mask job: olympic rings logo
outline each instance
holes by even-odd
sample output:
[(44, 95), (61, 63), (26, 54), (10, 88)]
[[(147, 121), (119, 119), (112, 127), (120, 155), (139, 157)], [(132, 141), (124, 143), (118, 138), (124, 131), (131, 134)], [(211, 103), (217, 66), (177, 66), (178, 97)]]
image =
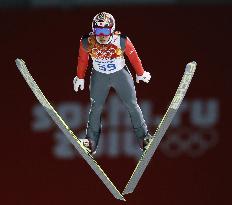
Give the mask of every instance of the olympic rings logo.
[(167, 133), (167, 137), (162, 140), (160, 144), (159, 149), (168, 157), (173, 158), (178, 157), (182, 154), (186, 154), (188, 156), (193, 158), (201, 156), (209, 149), (213, 147), (218, 143), (219, 139), (217, 131), (214, 129), (194, 129), (194, 130), (190, 128), (184, 128), (174, 131), (172, 130)]

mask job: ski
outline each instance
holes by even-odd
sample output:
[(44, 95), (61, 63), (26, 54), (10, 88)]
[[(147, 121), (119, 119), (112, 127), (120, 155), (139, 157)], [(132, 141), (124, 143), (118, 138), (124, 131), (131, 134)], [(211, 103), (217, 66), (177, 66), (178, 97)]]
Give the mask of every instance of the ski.
[(107, 176), (103, 170), (94, 159), (90, 153), (85, 148), (80, 141), (70, 129), (59, 115), (52, 106), (43, 94), (31, 75), (28, 70), (25, 63), (22, 59), (16, 59), (15, 61), (18, 68), (28, 85), (31, 89), (36, 97), (51, 117), (58, 126), (60, 128), (67, 138), (74, 146), (80, 154), (102, 181), (115, 198), (121, 200), (126, 201), (125, 199), (115, 186)]
[(153, 138), (149, 144), (148, 147), (143, 153), (126, 186), (122, 194), (125, 195), (133, 192), (145, 170), (151, 159), (159, 144), (168, 128), (172, 121), (185, 95), (187, 91), (191, 81), (196, 69), (196, 61), (195, 63), (194, 61), (187, 64), (183, 76), (176, 92), (166, 112), (158, 126), (154, 135), (153, 134)]

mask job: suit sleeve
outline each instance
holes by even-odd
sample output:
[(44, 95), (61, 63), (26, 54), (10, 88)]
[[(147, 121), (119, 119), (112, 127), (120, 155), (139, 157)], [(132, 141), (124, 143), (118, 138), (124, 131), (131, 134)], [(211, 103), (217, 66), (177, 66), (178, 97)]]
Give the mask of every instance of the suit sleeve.
[(81, 39), (80, 41), (80, 43), (79, 52), (77, 66), (77, 77), (81, 79), (84, 79), (85, 75), (88, 65), (89, 56), (88, 52), (84, 49), (83, 44)]
[(125, 44), (125, 53), (129, 59), (129, 60), (133, 67), (137, 75), (141, 76), (142, 74), (143, 76), (144, 71), (140, 58), (139, 58), (137, 53), (132, 43), (127, 36)]

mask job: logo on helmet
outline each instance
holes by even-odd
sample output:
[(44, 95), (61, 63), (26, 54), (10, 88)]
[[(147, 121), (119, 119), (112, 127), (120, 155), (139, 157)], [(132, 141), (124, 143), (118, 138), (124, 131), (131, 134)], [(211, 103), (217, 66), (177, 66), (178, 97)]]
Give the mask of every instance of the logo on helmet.
[(115, 21), (114, 17), (110, 14), (106, 12), (102, 12), (98, 14), (93, 18), (92, 25), (92, 29), (94, 33), (94, 28), (99, 27), (104, 27), (111, 28), (111, 35), (114, 32), (115, 28)]

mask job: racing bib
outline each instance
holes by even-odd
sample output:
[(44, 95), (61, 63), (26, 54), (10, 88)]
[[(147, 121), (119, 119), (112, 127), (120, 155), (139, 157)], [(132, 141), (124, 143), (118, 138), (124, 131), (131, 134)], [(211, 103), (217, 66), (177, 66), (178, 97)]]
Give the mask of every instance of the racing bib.
[(118, 71), (122, 69), (125, 65), (125, 59), (123, 58), (115, 58), (113, 59), (93, 59), (93, 67), (96, 71), (107, 74), (113, 73)]

